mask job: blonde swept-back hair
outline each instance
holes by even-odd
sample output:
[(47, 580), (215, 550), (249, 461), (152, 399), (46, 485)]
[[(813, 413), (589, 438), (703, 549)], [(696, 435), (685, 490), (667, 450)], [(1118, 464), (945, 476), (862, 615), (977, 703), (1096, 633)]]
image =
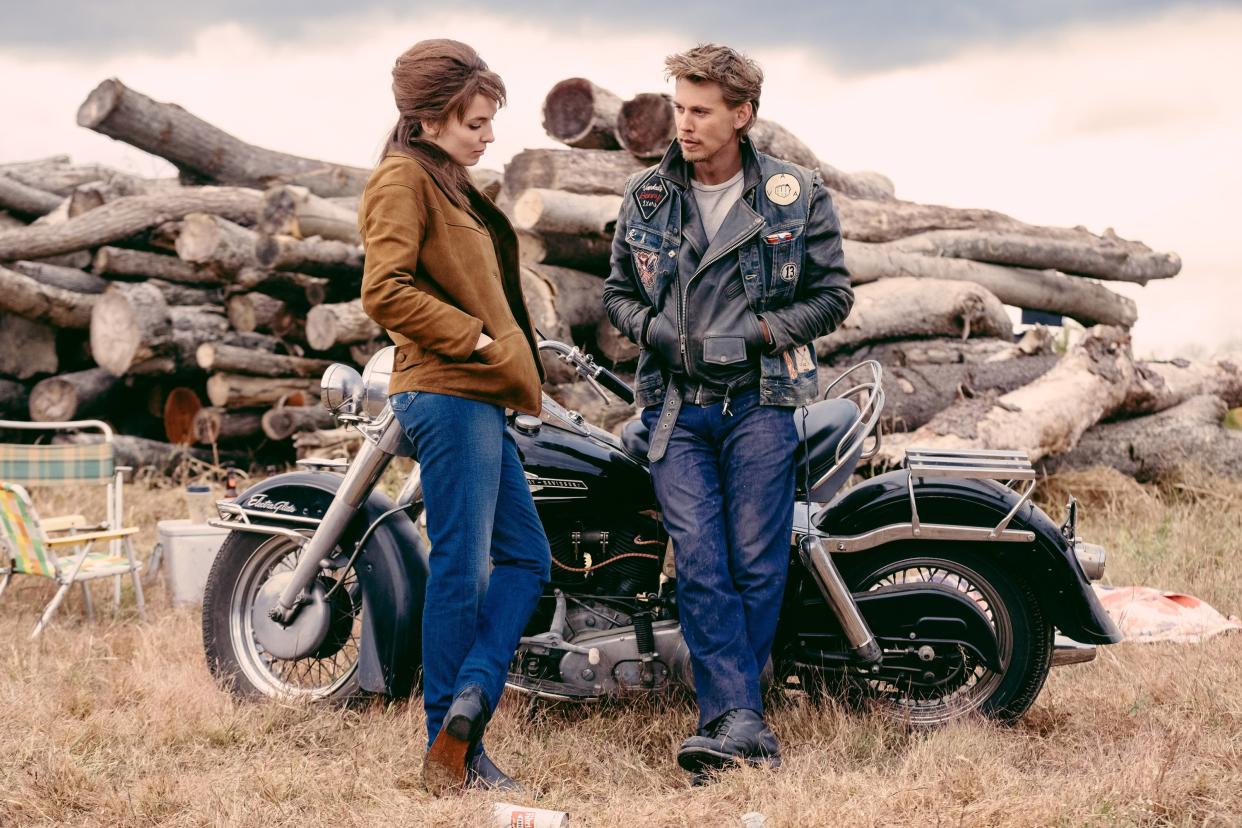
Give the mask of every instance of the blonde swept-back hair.
[(727, 105), (735, 109), (743, 103), (750, 102), (752, 106), (752, 117), (739, 131), (739, 136), (745, 136), (756, 121), (763, 78), (763, 71), (754, 60), (729, 47), (712, 43), (699, 45), (685, 52), (668, 56), (665, 60), (665, 78), (676, 80), (686, 79), (694, 83), (715, 82), (721, 86), (724, 99)]
[(392, 71), (392, 90), (400, 118), (390, 134), (386, 150), (411, 155), (420, 161), (456, 205), (465, 208), (471, 180), (465, 168), (455, 162), (435, 144), (424, 136), (424, 127), (429, 124), (442, 125), (452, 118), (462, 120), (475, 96), (481, 94), (493, 100), (500, 106), (505, 104), (506, 92), (502, 79), (491, 70), (472, 47), (458, 41), (447, 39), (432, 39), (419, 42), (398, 57)]

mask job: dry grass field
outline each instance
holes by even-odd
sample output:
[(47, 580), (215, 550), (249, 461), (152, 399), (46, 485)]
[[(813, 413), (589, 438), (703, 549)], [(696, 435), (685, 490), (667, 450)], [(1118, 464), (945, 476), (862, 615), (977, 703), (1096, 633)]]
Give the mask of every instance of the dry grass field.
[[(713, 786), (692, 789), (672, 758), (676, 745), (692, 728), (693, 712), (684, 702), (636, 703), (604, 709), (536, 707), (510, 696), (489, 731), (489, 749), (504, 767), (544, 791), (541, 806), (568, 810), (574, 826), (737, 826), (742, 812), (761, 810), (771, 826), (900, 825), (1242, 825), (1242, 636), (1224, 636), (1200, 645), (1118, 645), (1093, 663), (1057, 669), (1034, 707), (1016, 727), (1001, 728), (977, 721), (921, 734), (836, 706), (794, 697), (773, 698), (772, 722), (786, 749), (785, 767), (774, 774), (740, 769)], [(53, 825), (394, 825), (489, 825), (492, 795), (476, 793), (435, 801), (420, 790), (418, 778), (424, 735), (420, 704), (376, 701), (345, 709), (274, 703), (239, 703), (215, 688), (203, 663), (198, 612), (171, 609), (160, 585), (150, 587), (148, 622), (138, 623), (128, 594), (120, 618), (112, 619), (106, 586), (97, 587), (98, 622), (86, 622), (77, 592), (38, 643), (25, 640), (52, 585), (26, 577), (0, 600), (0, 826)], [(1045, 506), (1059, 518), (1066, 489), (1084, 501), (1083, 535), (1110, 548), (1109, 583), (1153, 585), (1195, 593), (1226, 613), (1242, 610), (1242, 485), (1199, 479), (1145, 488), (1106, 470), (1051, 479), (1041, 486)], [(134, 487), (128, 496), (144, 556), (152, 549), (155, 519), (183, 512), (178, 490)], [(35, 500), (48, 513), (69, 504), (68, 493), (43, 490)]]

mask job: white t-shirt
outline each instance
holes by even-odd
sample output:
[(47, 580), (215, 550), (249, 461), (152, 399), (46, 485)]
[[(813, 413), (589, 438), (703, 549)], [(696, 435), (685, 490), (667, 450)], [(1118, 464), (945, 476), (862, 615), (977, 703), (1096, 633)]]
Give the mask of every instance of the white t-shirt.
[(709, 244), (713, 239), (725, 218), (736, 201), (741, 197), (743, 190), (743, 170), (739, 170), (732, 178), (719, 184), (708, 185), (692, 179), (691, 184)]

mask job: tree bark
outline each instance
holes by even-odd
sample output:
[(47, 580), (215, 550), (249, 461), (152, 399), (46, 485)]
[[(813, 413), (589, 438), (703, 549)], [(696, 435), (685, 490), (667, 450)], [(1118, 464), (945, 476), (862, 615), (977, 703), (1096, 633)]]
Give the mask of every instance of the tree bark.
[(349, 458), (361, 445), (364, 437), (355, 429), (345, 427), (322, 430), (301, 432), (294, 435), (293, 442), (298, 459), (312, 456), (319, 457), (334, 457)]
[(660, 93), (640, 93), (622, 104), (616, 122), (616, 137), (621, 147), (637, 158), (648, 161), (661, 158), (677, 134), (672, 102), (668, 96)]
[[(935, 340), (903, 341), (868, 345), (847, 354), (834, 355), (832, 362), (820, 367), (820, 386), (826, 388), (844, 369), (867, 359), (879, 360), (884, 369), (885, 406), (880, 420), (885, 433), (912, 431), (929, 422), (933, 416), (962, 399), (999, 396), (1028, 384), (1051, 369), (1060, 359), (1047, 348), (1031, 352), (1002, 340)], [(973, 349), (960, 346), (988, 346)]]
[[(553, 386), (548, 390), (550, 395), (568, 409), (578, 411), (590, 423), (602, 429), (615, 432), (617, 426), (631, 418), (636, 413), (632, 405), (621, 401), (609, 393), (605, 392), (607, 399), (602, 399), (586, 381), (572, 381)], [(622, 378), (632, 382), (632, 377), (627, 376)]]
[(31, 390), (29, 400), (29, 414), (32, 421), (48, 422), (80, 419), (100, 411), (108, 402), (122, 380), (99, 367), (50, 377), (39, 382)]
[(1085, 432), (1076, 446), (1067, 453), (1048, 458), (1044, 469), (1049, 472), (1062, 469), (1106, 466), (1143, 482), (1179, 477), (1192, 464), (1214, 475), (1242, 479), (1242, 433), (1230, 431), (1221, 426), (1228, 409), (1227, 404), (1217, 396), (1206, 394), (1192, 397), (1169, 409), (1153, 415), (1097, 425)]
[(360, 368), (364, 367), (375, 354), (383, 348), (393, 344), (386, 335), (381, 335), (369, 340), (349, 345), (348, 349), (349, 359)]
[(350, 209), (316, 195), (304, 187), (287, 185), (270, 188), (265, 194), (257, 228), (259, 232), (271, 236), (283, 235), (301, 239), (318, 236), (324, 239), (340, 241), (355, 245), (361, 244), (357, 208)]
[(1071, 450), (1085, 431), (1122, 405), (1136, 373), (1130, 350), (1128, 333), (1106, 325), (1093, 328), (1053, 368), (1029, 384), (994, 399), (986, 397), (961, 400), (912, 433), (887, 435), (873, 465), (899, 465), (907, 447), (946, 449), (1012, 449), (1027, 451), (1032, 461)]
[(523, 264), (532, 265), (544, 264), (562, 266), (606, 278), (610, 271), (611, 237), (541, 232), (537, 233), (518, 228), (519, 252)]
[(262, 293), (236, 293), (227, 300), (226, 307), (228, 319), (233, 328), (243, 332), (260, 331), (277, 335), (282, 335), (292, 328), (296, 320), (285, 302)]
[(1231, 408), (1242, 406), (1242, 353), (1221, 354), (1208, 360), (1196, 362), (1180, 359), (1162, 362), (1150, 361), (1138, 363), (1136, 380), (1117, 414), (1123, 416), (1155, 413), (1175, 406), (1194, 396), (1209, 395), (1221, 398)]
[(208, 379), (207, 388), (208, 397), (213, 406), (231, 409), (274, 405), (281, 402), (291, 405), (306, 405), (318, 399), (319, 378), (284, 377), (280, 378), (258, 377), (223, 372), (214, 374)]
[(236, 411), (215, 407), (203, 407), (196, 414), (193, 422), (194, 442), (201, 444), (212, 444), (234, 442), (251, 439), (261, 434), (261, 411)]
[(318, 305), (311, 309), (307, 316), (306, 331), (307, 341), (312, 350), (325, 351), (338, 344), (347, 344), (367, 341), (382, 336), (383, 330), (363, 312), (361, 298), (349, 302)]
[(147, 179), (118, 174), (103, 180), (89, 182), (76, 187), (68, 197), (65, 204), (67, 218), (76, 217), (122, 197), (164, 192), (181, 188), (181, 183), (176, 179)]
[(10, 268), (31, 278), (45, 285), (81, 294), (100, 294), (107, 287), (108, 281), (94, 274), (87, 273), (81, 269), (51, 264), (41, 261), (18, 261), (10, 264)]
[(855, 348), (864, 343), (886, 340), (943, 336), (1012, 338), (1012, 322), (999, 300), (984, 288), (969, 282), (940, 281), (932, 284), (909, 278), (893, 278), (858, 286), (855, 290), (855, 304), (848, 317), (836, 331), (815, 341), (816, 352), (822, 355)]
[(201, 265), (210, 265), (223, 272), (236, 272), (256, 264), (254, 249), (259, 235), (254, 231), (215, 215), (204, 213), (195, 213), (185, 216), (176, 244), (177, 254), (182, 260)]
[(193, 187), (147, 195), (122, 198), (60, 224), (0, 231), (0, 260), (37, 259), (98, 246), (129, 237), (141, 231), (178, 219), (195, 212), (209, 212), (231, 220), (254, 222), (260, 205), (261, 194), (256, 191), (236, 188)]
[(320, 378), (332, 363), (328, 360), (315, 359), (270, 353), (264, 353), (225, 344), (212, 342), (200, 345), (197, 351), (197, 365), (208, 372), (226, 372), (258, 376)]
[(531, 149), (516, 154), (504, 168), (504, 189), (506, 193), (517, 194), (529, 189), (540, 188), (584, 194), (622, 194), (627, 177), (643, 169), (645, 165), (628, 153), (602, 150), (546, 149)]
[(600, 352), (613, 367), (634, 362), (639, 357), (639, 348), (612, 325), (609, 320), (605, 319), (600, 322), (595, 331), (595, 342)]
[(622, 199), (618, 196), (606, 195), (586, 195), (537, 188), (526, 190), (515, 200), (513, 207), (514, 222), (517, 227), (533, 232), (572, 235), (593, 235), (611, 241)]
[(218, 288), (203, 288), (156, 279), (149, 279), (147, 283), (159, 289), (169, 305), (183, 306), (190, 305), (217, 305), (223, 302), (223, 291)]
[(97, 364), (118, 376), (133, 371), (152, 373), (168, 370), (176, 371), (196, 366), (194, 353), (199, 343), (221, 339), (228, 332), (228, 324), (219, 309), (209, 306), (170, 307), (158, 288), (148, 283), (113, 283), (98, 301), (90, 321), (91, 352)]
[(172, 389), (164, 400), (162, 417), (169, 442), (180, 445), (189, 445), (195, 442), (194, 422), (197, 412), (204, 408), (197, 392), (187, 387), (177, 387)]
[[(993, 234), (1009, 238), (1016, 237), (1059, 241), (1108, 254), (1116, 260), (1134, 262), (1146, 272), (1144, 279), (1167, 278), (1179, 272), (1182, 263), (1176, 254), (1154, 252), (1143, 243), (1121, 239), (1109, 228), (1099, 237), (1083, 228), (1059, 228), (1026, 224), (996, 211), (970, 208), (955, 208), (902, 201), (877, 201), (839, 196), (834, 198), (845, 239), (868, 242), (889, 242), (935, 231), (972, 231), (977, 234)], [(968, 237), (962, 236), (931, 236), (948, 240)]]
[(0, 173), (0, 208), (29, 216), (41, 216), (50, 213), (60, 205), (62, 198), (52, 193), (29, 186)]
[[(210, 463), (217, 462), (241, 466), (247, 460), (243, 452), (222, 452), (218, 454), (210, 450), (170, 444), (135, 436), (114, 434), (113, 445), (117, 464), (129, 466), (137, 470), (149, 468), (160, 474), (172, 474), (188, 463), (195, 461)], [(71, 434), (57, 438), (56, 442), (73, 443), (82, 443), (94, 441), (96, 435)]]
[(303, 185), (320, 196), (350, 195), (361, 192), (370, 173), (369, 169), (332, 164), (260, 148), (244, 142), (198, 118), (179, 106), (155, 101), (126, 87), (117, 79), (109, 79), (91, 92), (78, 111), (78, 124), (167, 159), (191, 178), (258, 188), (287, 183)]
[[(0, 312), (0, 374), (21, 380), (25, 380), (41, 374), (56, 374), (60, 367), (58, 355), (56, 330), (48, 325), (19, 316)], [(0, 299), (5, 295), (0, 290)]]
[(618, 118), (622, 103), (619, 97), (583, 78), (569, 78), (554, 85), (545, 98), (543, 106), (543, 127), (551, 137), (574, 148), (614, 150), (620, 146), (616, 134)]
[(0, 417), (21, 419), (28, 415), (29, 389), (23, 384), (10, 379), (0, 377)]
[(285, 440), (299, 432), (329, 429), (335, 427), (335, 419), (330, 411), (320, 405), (310, 405), (306, 406), (285, 406), (269, 409), (262, 417), (262, 428), (265, 435), (272, 440)]
[(259, 235), (254, 246), (254, 255), (259, 265), (266, 268), (285, 271), (296, 271), (327, 277), (360, 277), (363, 266), (363, 250), (361, 246), (344, 242), (317, 238), (297, 239), (287, 236), (273, 236)]
[(100, 296), (89, 294), (66, 290), (49, 285), (18, 271), (0, 265), (0, 311), (8, 312), (36, 322), (45, 322), (60, 328), (85, 328), (89, 326), (93, 308)]
[(569, 268), (550, 265), (538, 265), (525, 268), (550, 286), (556, 313), (566, 324), (575, 329), (588, 330), (593, 328), (606, 318), (602, 301), (603, 281), (597, 277)]
[(157, 278), (165, 281), (191, 285), (220, 285), (226, 281), (215, 266), (197, 264), (172, 256), (109, 246), (98, 248), (94, 256), (92, 270), (95, 274), (132, 278)]
[(296, 272), (267, 270), (262, 268), (247, 268), (237, 273), (232, 285), (238, 290), (257, 291), (272, 295), (300, 308), (306, 308), (326, 302), (331, 294), (331, 282), (324, 277), (312, 276)]
[(1146, 283), (1151, 279), (1171, 278), (1180, 270), (1180, 261), (1175, 255), (1154, 252), (1139, 243), (1122, 241), (1115, 236), (1098, 238), (1087, 236), (1077, 240), (1031, 237), (1018, 234), (973, 230), (939, 230), (901, 239), (890, 243), (895, 249), (927, 255), (1022, 267), (1059, 270), (1065, 273), (1108, 280)]
[(952, 258), (941, 258), (902, 251), (896, 244), (870, 244), (845, 240), (844, 250), (852, 281), (857, 284), (893, 277), (966, 281), (981, 285), (1005, 304), (1057, 313), (1075, 319), (1084, 325), (1103, 324), (1131, 327), (1137, 319), (1137, 309), (1133, 300), (1115, 293), (1097, 282), (1054, 272), (1003, 266)]

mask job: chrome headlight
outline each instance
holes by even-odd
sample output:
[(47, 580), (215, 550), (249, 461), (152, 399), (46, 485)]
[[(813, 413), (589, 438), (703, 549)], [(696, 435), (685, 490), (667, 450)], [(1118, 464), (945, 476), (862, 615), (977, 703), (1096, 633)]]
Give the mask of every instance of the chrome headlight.
[(1106, 551), (1103, 546), (1078, 540), (1073, 543), (1074, 554), (1088, 580), (1094, 581), (1103, 578), (1106, 560)]
[(337, 363), (330, 365), (321, 378), (320, 396), (324, 406), (335, 414), (357, 414), (363, 390), (363, 380), (356, 369), (347, 365)]
[(389, 380), (393, 370), (396, 346), (387, 346), (376, 352), (368, 361), (363, 371), (361, 379), (363, 388), (360, 413), (367, 418), (374, 419), (382, 413), (387, 403)]

